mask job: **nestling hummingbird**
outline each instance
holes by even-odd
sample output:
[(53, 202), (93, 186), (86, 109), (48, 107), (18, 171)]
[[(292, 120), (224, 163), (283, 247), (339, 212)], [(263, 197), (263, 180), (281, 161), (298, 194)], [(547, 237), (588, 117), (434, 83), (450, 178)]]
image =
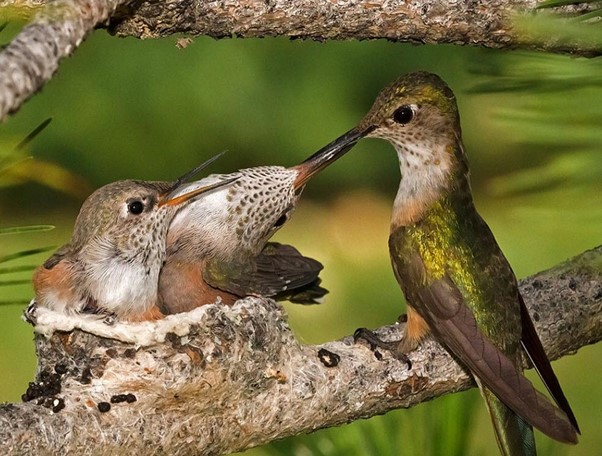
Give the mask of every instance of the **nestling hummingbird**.
[[(485, 399), (492, 419), (499, 448), (504, 455), (533, 455), (536, 451), (531, 425), (560, 442), (576, 443), (579, 430), (576, 420), (549, 362), (518, 289), (516, 277), (487, 225), (477, 212), (473, 202), (469, 180), (469, 169), (462, 142), (459, 113), (453, 92), (437, 75), (419, 72), (401, 77), (381, 92), (370, 110), (352, 132), (389, 141), (397, 151), (402, 177), (393, 208), (389, 245), (393, 270), (407, 300), (407, 323), (405, 335), (399, 343), (385, 344), (364, 330), (363, 334), (373, 343), (403, 353), (413, 349), (430, 333), (473, 375)], [(521, 372), (520, 364), (523, 351), (528, 355), (560, 409), (537, 391)]]
[(86, 199), (77, 217), (71, 241), (56, 252), (34, 273), (33, 281), (37, 304), (56, 311), (68, 313), (89, 312), (110, 314), (121, 320), (138, 321), (162, 318), (157, 306), (157, 296), (159, 272), (165, 256), (165, 240), (169, 224), (179, 209), (196, 196), (231, 183), (233, 179), (226, 179), (182, 192), (184, 178), (208, 164), (207, 162), (173, 183), (129, 180), (114, 182), (98, 189)]
[(193, 191), (198, 186), (212, 185), (226, 180), (237, 179), (233, 184), (196, 200), (178, 212), (171, 224), (167, 236), (167, 256), (159, 278), (160, 309), (166, 314), (183, 312), (215, 301), (218, 297), (226, 304), (231, 304), (239, 298), (250, 295), (270, 297), (305, 304), (318, 303), (327, 291), (319, 286), (322, 266), (319, 262), (300, 254), (294, 247), (268, 241), (288, 220), (295, 208), (306, 182), (317, 173), (340, 157), (353, 146), (360, 134), (353, 133), (326, 146), (299, 165), (288, 168), (277, 166), (265, 166), (243, 169), (231, 174), (211, 175), (182, 189), (183, 192)]

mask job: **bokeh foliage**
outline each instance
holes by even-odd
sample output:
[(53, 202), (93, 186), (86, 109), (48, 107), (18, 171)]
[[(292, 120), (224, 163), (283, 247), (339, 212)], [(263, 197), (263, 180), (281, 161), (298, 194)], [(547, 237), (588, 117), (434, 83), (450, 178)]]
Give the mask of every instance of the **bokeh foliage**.
[[(477, 204), (520, 277), (533, 273), (601, 243), (602, 145), (602, 61), (534, 53), (505, 52), (448, 46), (414, 46), (383, 42), (300, 42), (283, 39), (225, 40), (198, 39), (184, 50), (176, 49), (176, 39), (153, 41), (114, 38), (101, 31), (96, 33), (65, 63), (52, 81), (0, 129), (0, 142), (15, 144), (44, 118), (53, 117), (52, 126), (30, 148), (36, 159), (80, 177), (73, 181), (55, 174), (53, 190), (31, 182), (3, 188), (0, 196), (1, 226), (52, 223), (59, 228), (53, 232), (0, 237), (0, 254), (67, 242), (78, 207), (90, 189), (121, 178), (171, 179), (225, 148), (230, 152), (211, 168), (217, 173), (262, 164), (293, 165), (352, 126), (370, 106), (378, 90), (401, 73), (423, 69), (439, 73), (456, 92), (463, 119), (464, 138), (471, 163)], [(396, 158), (387, 145), (369, 139), (307, 186), (306, 197), (292, 221), (277, 236), (278, 240), (291, 243), (325, 263), (324, 284), (332, 291), (323, 307), (286, 306), (294, 329), (302, 340), (316, 343), (349, 334), (358, 326), (372, 327), (392, 322), (403, 309), (401, 294), (391, 273), (386, 246), (390, 206), (399, 178)], [(495, 454), (493, 434), (476, 390), (339, 428), (281, 442), (248, 454), (338, 455), (367, 454)], [(599, 347), (587, 348), (554, 364), (582, 426), (583, 440), (573, 449), (539, 438), (541, 454), (595, 455), (602, 446), (599, 407), (602, 388), (591, 372), (602, 352)], [(35, 365), (30, 327), (19, 320), (22, 306), (0, 306), (0, 400), (16, 401), (33, 375)], [(32, 290), (26, 286), (1, 287), (2, 300), (30, 298)], [(8, 41), (16, 29), (9, 27), (0, 34), (0, 40)]]

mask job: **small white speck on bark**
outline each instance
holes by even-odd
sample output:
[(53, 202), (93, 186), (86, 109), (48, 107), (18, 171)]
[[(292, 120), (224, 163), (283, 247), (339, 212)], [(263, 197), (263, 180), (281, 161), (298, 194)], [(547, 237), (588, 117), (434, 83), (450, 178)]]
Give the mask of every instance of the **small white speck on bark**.
[[(26, 403), (0, 405), (0, 439), (4, 454), (132, 454), (215, 455), (239, 451), (277, 439), (380, 414), (396, 408), (407, 408), (432, 398), (475, 386), (468, 376), (439, 345), (430, 339), (409, 355), (411, 367), (383, 352), (379, 360), (364, 344), (354, 344), (351, 337), (315, 346), (299, 344), (290, 330), (282, 306), (268, 299), (247, 298), (229, 306), (214, 304), (156, 322), (136, 324), (108, 324), (96, 318), (67, 317), (40, 309), (27, 312), (37, 325), (38, 375), (25, 394)], [(602, 246), (522, 281), (521, 290), (549, 357), (555, 359), (602, 340)], [(403, 324), (378, 329), (381, 338), (400, 338)]]
[[(209, 2), (200, 0), (135, 1), (129, 0), (0, 0), (0, 8), (11, 7), (35, 12), (31, 21), (0, 53), (0, 122), (13, 113), (48, 81), (58, 69), (60, 61), (75, 50), (93, 28), (103, 26), (119, 36), (134, 36), (140, 38), (158, 38), (180, 33), (190, 35), (207, 35), (215, 38), (283, 36), (322, 41), (330, 39), (341, 40), (387, 39), (392, 41), (420, 43), (447, 43), (498, 48), (519, 48), (536, 49), (590, 56), (599, 55), (601, 49), (588, 47), (587, 43), (569, 45), (552, 36), (536, 39), (523, 35), (515, 26), (514, 18), (524, 14), (535, 15), (538, 0), (436, 0), (382, 1), (336, 0), (317, 2), (313, 0), (272, 0), (260, 1), (218, 0)], [(568, 19), (578, 11), (596, 6), (557, 7), (552, 13)]]

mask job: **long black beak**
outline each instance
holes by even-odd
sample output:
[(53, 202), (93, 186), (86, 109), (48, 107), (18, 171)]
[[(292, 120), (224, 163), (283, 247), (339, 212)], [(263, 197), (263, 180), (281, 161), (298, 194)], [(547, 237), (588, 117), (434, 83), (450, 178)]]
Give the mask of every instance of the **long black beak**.
[(354, 128), (333, 141), (315, 153), (300, 164), (292, 168), (299, 172), (293, 185), (295, 190), (301, 188), (310, 179), (319, 172), (342, 156), (347, 152), (363, 137), (370, 132), (366, 130), (361, 130)]
[(186, 183), (189, 179), (196, 175), (202, 170), (207, 167), (227, 152), (223, 151), (207, 160), (205, 162), (184, 174), (175, 181), (173, 183), (167, 191), (163, 193), (158, 204), (159, 207), (166, 205), (171, 206), (181, 204), (199, 195), (229, 184), (238, 179), (236, 178), (228, 179), (203, 186), (196, 187), (192, 190), (188, 192), (183, 191), (192, 184)]
[(175, 181), (173, 185), (173, 189), (177, 188), (183, 183), (187, 181), (196, 175), (205, 168), (207, 167), (224, 155), (228, 151), (223, 151), (210, 158), (198, 166), (191, 170), (186, 173)]

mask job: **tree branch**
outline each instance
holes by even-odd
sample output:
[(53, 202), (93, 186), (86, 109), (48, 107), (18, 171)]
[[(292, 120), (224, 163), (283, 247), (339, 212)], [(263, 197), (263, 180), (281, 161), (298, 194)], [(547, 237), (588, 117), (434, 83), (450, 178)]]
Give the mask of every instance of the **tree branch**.
[[(501, 48), (527, 48), (563, 52), (592, 53), (586, 44), (568, 45), (549, 35), (542, 40), (533, 41), (517, 28), (514, 19), (527, 13), (534, 15), (536, 6), (541, 2), (534, 0), (415, 0), (409, 1), (361, 0), (332, 0), (328, 1), (302, 0), (293, 1), (279, 0), (248, 1), (240, 0), (219, 0), (210, 2), (198, 0), (171, 0), (161, 7), (154, 0), (142, 0), (113, 18), (110, 27), (111, 31), (121, 36), (133, 36), (141, 38), (155, 38), (180, 33), (211, 36), (216, 38), (284, 36), (322, 41), (328, 39), (385, 39), (402, 42), (425, 43), (446, 43)], [(591, 7), (586, 6), (555, 8), (554, 13), (570, 15)]]
[(53, 75), (58, 68), (60, 61), (71, 54), (81, 43), (92, 29), (98, 24), (107, 20), (116, 8), (130, 0), (59, 0), (51, 2), (30, 1), (0, 0), (0, 9), (11, 8), (18, 13), (26, 10), (34, 15), (32, 22), (23, 29), (0, 53), (0, 122), (10, 114), (16, 112), (25, 101), (40, 89)]
[[(530, 48), (592, 56), (601, 53), (596, 43), (569, 43), (548, 33), (544, 38), (529, 37), (517, 29), (514, 19), (524, 13), (533, 13), (538, 0), (457, 0), (370, 1), (348, 0), (317, 1), (313, 0), (265, 0), (261, 1), (229, 0), (206, 1), (198, 0), (141, 1), (125, 0), (0, 0), (0, 9), (8, 8), (37, 11), (33, 20), (0, 54), (0, 121), (18, 110), (21, 104), (41, 88), (57, 70), (60, 60), (71, 54), (95, 26), (108, 22), (110, 31), (119, 35), (143, 38), (155, 38), (180, 33), (217, 37), (250, 37), (283, 36), (318, 40), (335, 39), (386, 39), (400, 42), (465, 44), (498, 48)], [(595, 7), (586, 5), (555, 8), (555, 13), (569, 15)]]
[[(230, 307), (216, 303), (154, 323), (112, 325), (95, 319), (61, 316), (40, 308), (30, 313), (40, 334), (35, 337), (40, 366), (37, 381), (29, 386), (26, 403), (0, 405), (0, 443), (9, 454), (55, 454), (62, 451), (78, 454), (220, 454), (237, 451), (281, 438), (380, 414), (395, 408), (408, 407), (444, 394), (470, 388), (474, 383), (437, 343), (428, 341), (410, 355), (411, 367), (384, 354), (380, 360), (366, 347), (348, 338), (316, 346), (299, 344), (290, 331), (282, 307), (269, 299), (247, 298)], [(602, 339), (602, 245), (548, 271), (542, 272), (521, 282), (521, 289), (551, 360)], [(399, 339), (403, 324), (380, 329), (381, 335)]]

